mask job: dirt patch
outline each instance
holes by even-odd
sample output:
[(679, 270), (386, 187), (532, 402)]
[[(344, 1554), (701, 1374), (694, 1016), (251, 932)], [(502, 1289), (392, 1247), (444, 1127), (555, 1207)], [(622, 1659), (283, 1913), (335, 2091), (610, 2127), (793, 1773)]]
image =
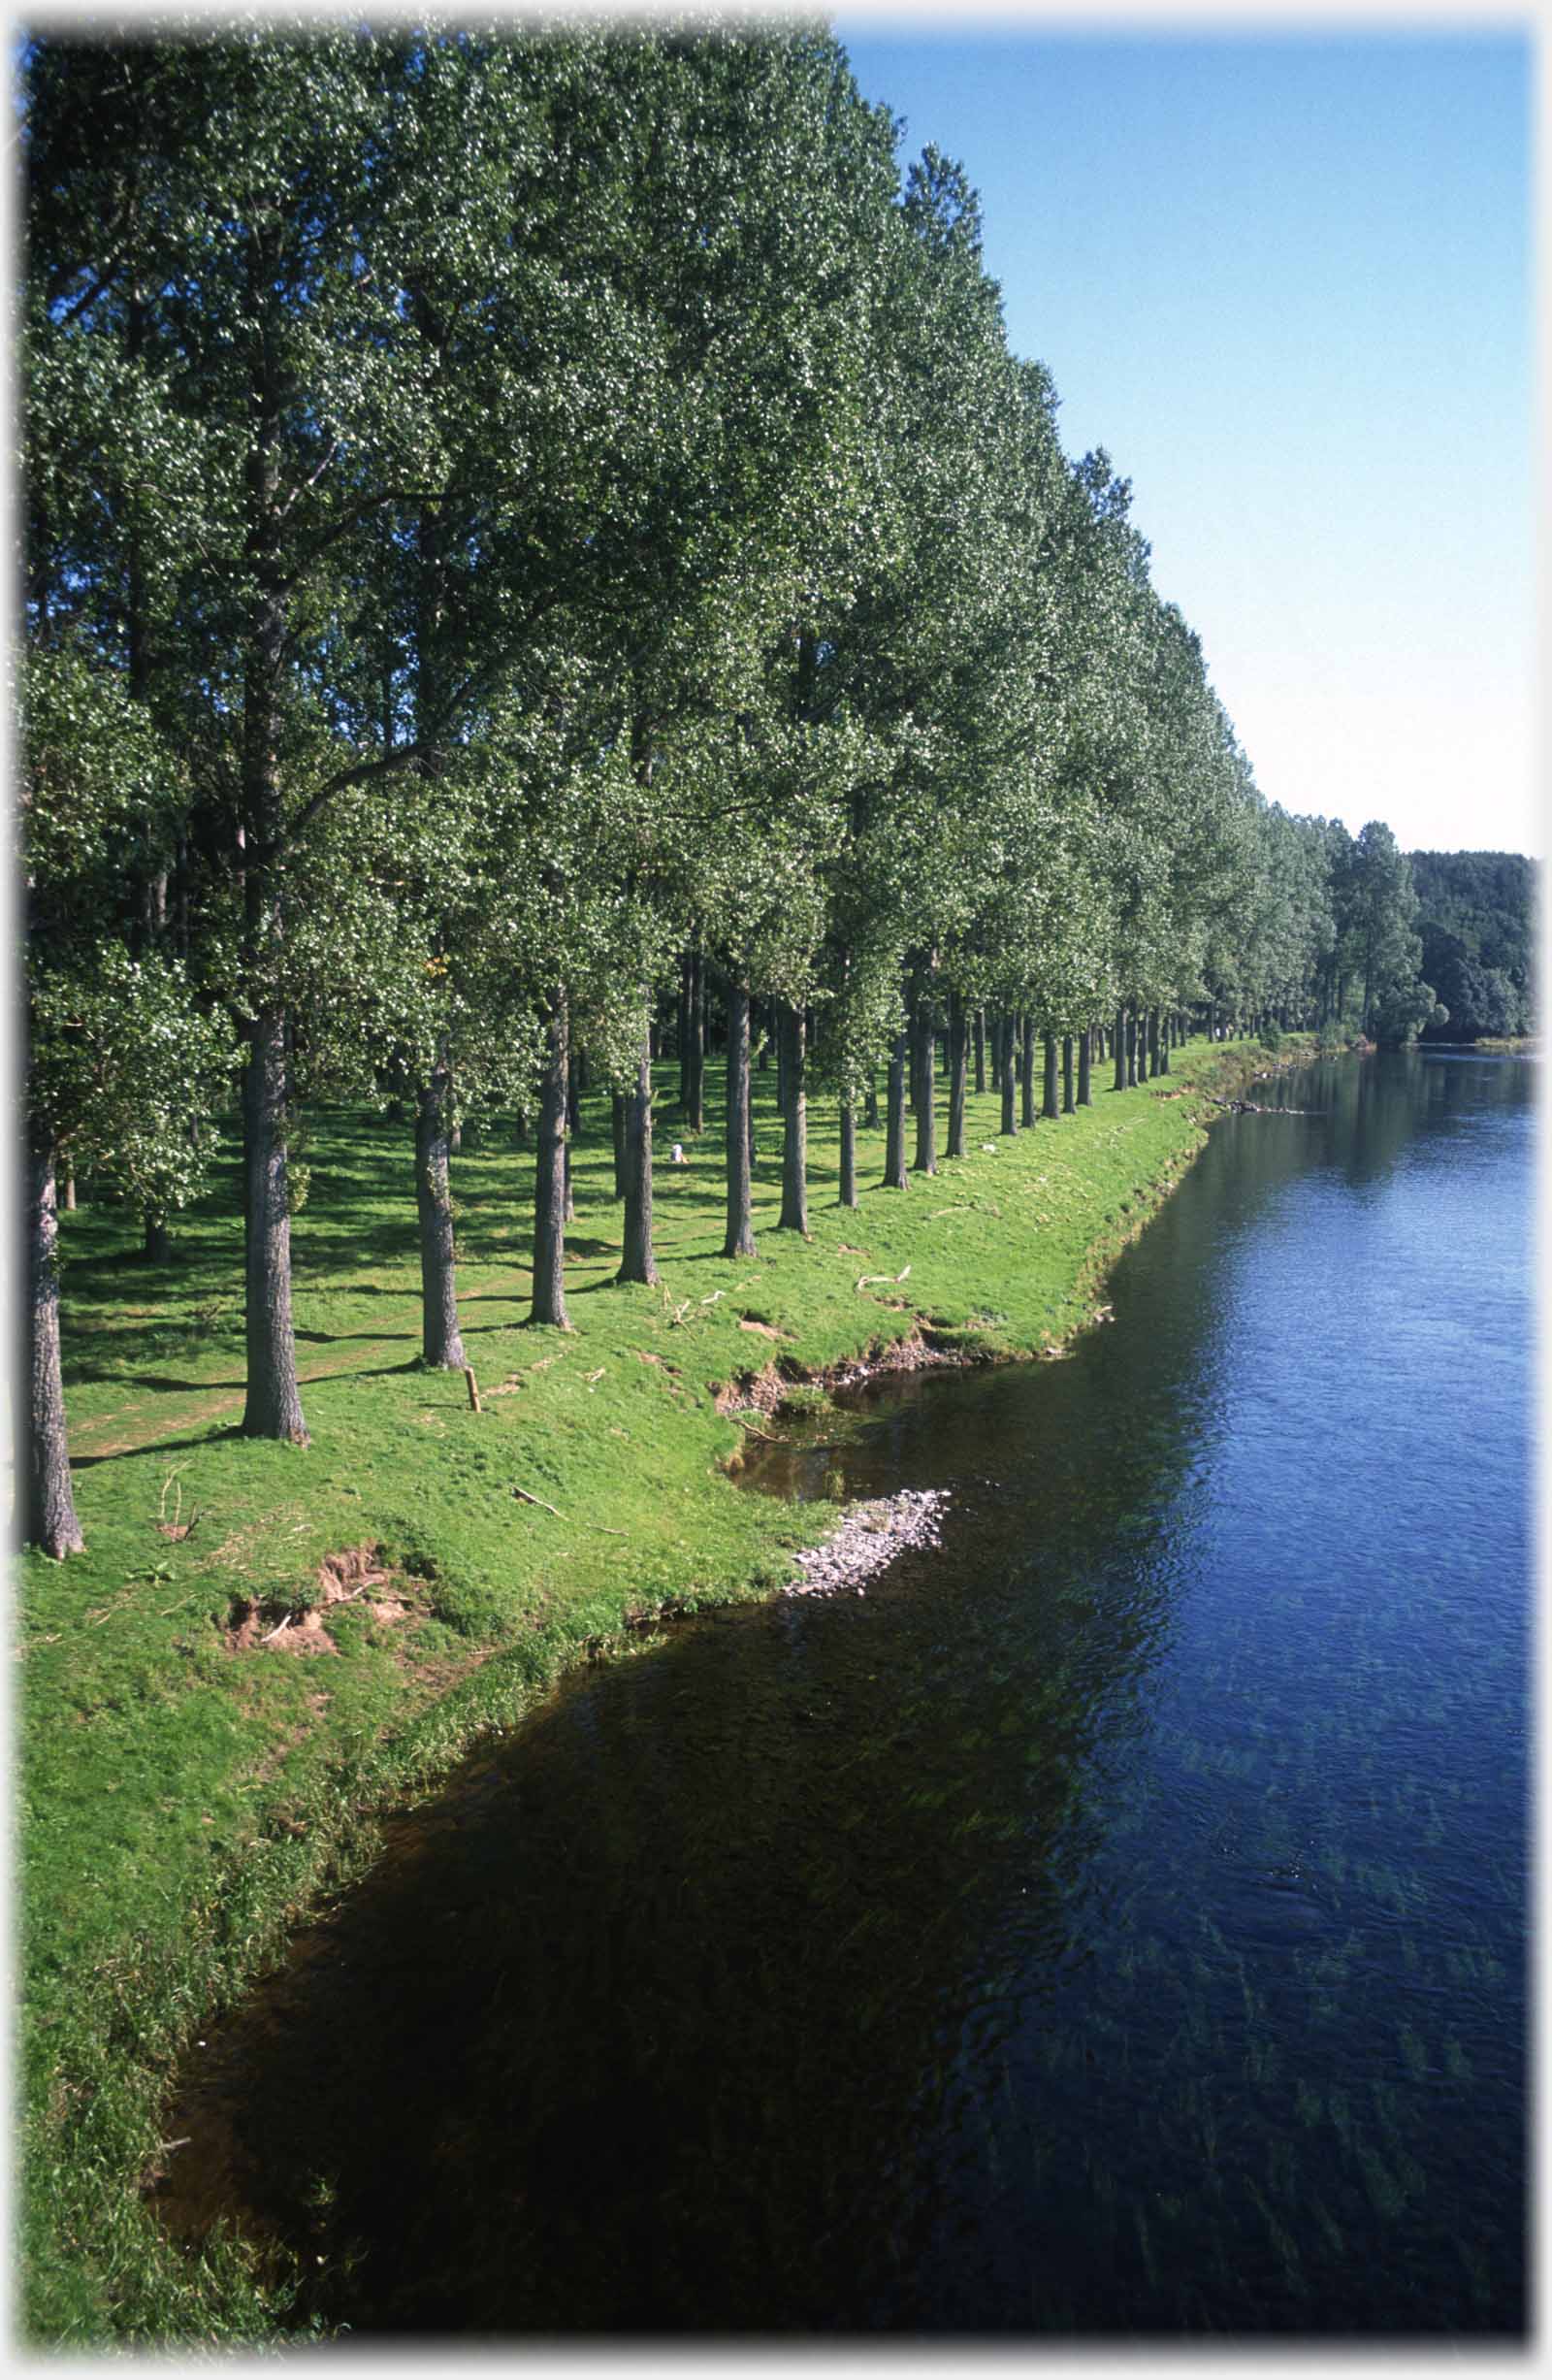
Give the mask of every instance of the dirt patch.
[(757, 1317), (746, 1315), (739, 1319), (738, 1327), (743, 1330), (775, 1341), (791, 1340), (793, 1335)]
[(275, 1605), (245, 1600), (237, 1606), (224, 1636), (228, 1650), (235, 1654), (260, 1649), (274, 1649), (302, 1655), (338, 1655), (339, 1648), (323, 1625), (321, 1613), (316, 1607), (301, 1613), (280, 1607), (277, 1618)]
[[(341, 1604), (362, 1602), (381, 1625), (394, 1626), (409, 1615), (410, 1604), (398, 1588), (402, 1584), (382, 1563), (382, 1547), (365, 1543), (325, 1556), (317, 1571), (317, 1599), (306, 1606), (274, 1599), (242, 1598), (236, 1604), (223, 1641), (234, 1654), (263, 1647), (303, 1654), (337, 1654), (339, 1649), (324, 1622), (327, 1611)], [(373, 1587), (388, 1590), (373, 1596)]]
[(383, 1549), (380, 1545), (364, 1543), (353, 1548), (325, 1556), (319, 1567), (318, 1580), (323, 1602), (331, 1603), (357, 1599), (367, 1586), (387, 1583), (391, 1574), (382, 1565)]
[(986, 1351), (946, 1344), (919, 1327), (894, 1339), (873, 1342), (861, 1355), (825, 1367), (805, 1368), (788, 1359), (764, 1367), (760, 1372), (740, 1374), (714, 1390), (716, 1411), (733, 1417), (752, 1410), (772, 1416), (782, 1408), (794, 1385), (815, 1385), (826, 1390), (858, 1384), (876, 1376), (941, 1366), (960, 1367), (1001, 1359)]

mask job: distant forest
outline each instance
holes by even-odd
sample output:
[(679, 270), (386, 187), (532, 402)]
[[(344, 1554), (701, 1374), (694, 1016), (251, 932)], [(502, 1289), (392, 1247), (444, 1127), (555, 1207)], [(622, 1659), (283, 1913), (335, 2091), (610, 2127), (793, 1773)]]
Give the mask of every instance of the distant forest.
[(1528, 1035), (1537, 1029), (1538, 999), (1536, 979), (1536, 864), (1517, 853), (1465, 852), (1413, 852), (1408, 860), (1417, 902), (1415, 929), (1422, 940), (1421, 971), (1447, 1014), (1447, 1023), (1427, 1023), (1420, 1037), (1435, 1042), (1469, 1042), (1479, 1038)]

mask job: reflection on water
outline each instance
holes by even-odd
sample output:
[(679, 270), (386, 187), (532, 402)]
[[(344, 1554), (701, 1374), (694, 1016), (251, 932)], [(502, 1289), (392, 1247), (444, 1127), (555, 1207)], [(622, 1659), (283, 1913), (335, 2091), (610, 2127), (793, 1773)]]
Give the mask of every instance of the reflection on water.
[(764, 1457), (751, 1483), (811, 1494), (837, 1463), (853, 1495), (907, 1484), (950, 1487), (942, 1550), (909, 1555), (859, 1596), (792, 1601), (692, 1622), (665, 1648), (569, 1683), (510, 1745), (474, 1763), (429, 1808), (392, 1821), (385, 1863), (207, 2049), (176, 2113), (172, 2221), (195, 2229), (220, 2203), (303, 2251), (320, 2308), (362, 2329), (440, 2331), (1510, 2331), (1523, 2326), (1531, 1071), (1518, 1062), (1417, 1058), (1313, 1069), (1285, 1093), (1315, 1116), (1233, 1118), (1114, 1277), (1115, 1320), (1058, 1365), (911, 1379)]

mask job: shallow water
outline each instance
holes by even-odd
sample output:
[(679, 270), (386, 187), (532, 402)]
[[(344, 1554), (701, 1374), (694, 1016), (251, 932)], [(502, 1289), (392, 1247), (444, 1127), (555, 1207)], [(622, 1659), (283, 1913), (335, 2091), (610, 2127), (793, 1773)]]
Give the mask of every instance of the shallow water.
[(1313, 1069), (1272, 1093), (1314, 1115), (1233, 1117), (1113, 1277), (1114, 1319), (1058, 1364), (910, 1377), (763, 1451), (750, 1484), (809, 1495), (839, 1466), (849, 1494), (945, 1486), (943, 1539), (853, 1593), (710, 1615), (641, 1657), (572, 1680), (516, 1736), (390, 1827), (382, 1868), (299, 1942), (289, 1969), (207, 2039), (175, 2114), (169, 2219), (196, 2230), (217, 2204), (303, 2254), (312, 2306), (362, 2329), (448, 2331), (1516, 2332), (1525, 2323), (1533, 1071), (1524, 1061), (1430, 1055)]

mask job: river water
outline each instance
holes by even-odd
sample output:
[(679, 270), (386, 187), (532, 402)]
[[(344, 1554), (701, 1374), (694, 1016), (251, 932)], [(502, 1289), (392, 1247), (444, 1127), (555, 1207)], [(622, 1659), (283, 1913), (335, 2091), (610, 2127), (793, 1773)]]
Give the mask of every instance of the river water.
[(859, 1594), (787, 1599), (689, 1623), (660, 1649), (570, 1681), (506, 1745), (472, 1762), (429, 1807), (391, 1820), (383, 1865), (210, 2042), (176, 2112), (170, 2221), (196, 2230), (217, 2206), (298, 2249), (311, 2277), (303, 2306), (375, 2331), (1487, 2335), (1524, 2331), (1526, 2297), (1534, 1071), (1526, 1061), (1431, 1054), (1311, 1068), (1270, 1094), (1313, 1114), (1232, 1117), (1113, 1276), (1114, 1318), (1060, 1363), (913, 1376), (766, 1451), (752, 1486), (813, 1495), (838, 1467), (849, 1494), (946, 1488), (941, 1548), (908, 1553)]

